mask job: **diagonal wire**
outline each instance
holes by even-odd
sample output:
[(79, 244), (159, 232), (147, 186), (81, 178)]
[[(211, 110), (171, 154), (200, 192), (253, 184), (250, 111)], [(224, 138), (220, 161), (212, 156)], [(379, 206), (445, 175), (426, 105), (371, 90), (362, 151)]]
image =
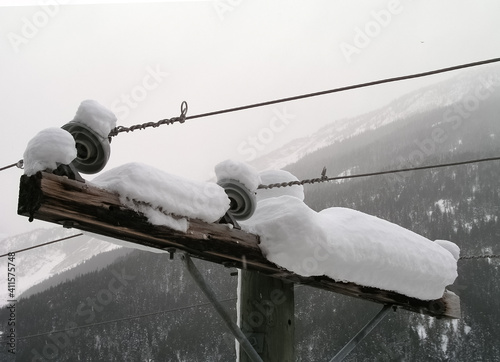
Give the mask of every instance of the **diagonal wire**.
[(1, 255), (0, 254), (0, 258), (3, 257), (8, 256), (8, 255), (13, 253), (15, 254), (26, 251), (38, 248), (44, 246), (45, 246), (59, 242), (73, 238), (84, 235), (82, 234), (84, 233), (79, 233), (74, 235), (62, 238), (48, 242), (40, 244), (30, 247), (11, 252)]
[(2, 171), (16, 166), (17, 167), (21, 169), (23, 168), (23, 160), (21, 160), (17, 162), (3, 167), (1, 169), (0, 167), (0, 171)]
[[(211, 305), (211, 301), (203, 303), (181, 307), (172, 309), (164, 310), (125, 317), (86, 325), (63, 329), (50, 331), (37, 334), (18, 337), (17, 340), (23, 340), (52, 334), (86, 328), (113, 323), (131, 320), (134, 319), (140, 319), (160, 314), (165, 314), (175, 312), (206, 306)], [(223, 302), (234, 301), (238, 299), (234, 297), (219, 300), (219, 302)]]

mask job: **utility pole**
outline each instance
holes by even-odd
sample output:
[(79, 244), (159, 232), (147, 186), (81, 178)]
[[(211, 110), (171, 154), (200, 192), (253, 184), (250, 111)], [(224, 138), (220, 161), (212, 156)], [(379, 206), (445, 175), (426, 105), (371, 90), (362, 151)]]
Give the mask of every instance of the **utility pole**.
[[(270, 277), (254, 271), (241, 269), (239, 277), (239, 315), (240, 327), (264, 362), (295, 362), (294, 338), (295, 325), (294, 310), (294, 283)], [(251, 362), (247, 354), (240, 348), (239, 354), (240, 362)]]

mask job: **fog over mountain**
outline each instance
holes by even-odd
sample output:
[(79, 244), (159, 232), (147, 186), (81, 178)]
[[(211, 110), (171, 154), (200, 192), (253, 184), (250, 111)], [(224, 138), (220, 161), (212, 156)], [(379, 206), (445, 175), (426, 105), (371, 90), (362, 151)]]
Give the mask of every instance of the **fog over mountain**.
[[(381, 127), (409, 119), (414, 115), (423, 113), (455, 104), (467, 114), (467, 110), (479, 107), (476, 103), (483, 98), (487, 99), (498, 87), (500, 80), (500, 70), (496, 67), (485, 67), (478, 69), (472, 69), (461, 72), (451, 79), (414, 91), (395, 100), (380, 109), (352, 118), (334, 120), (328, 125), (308, 136), (297, 139), (270, 153), (251, 162), (258, 170), (273, 169), (279, 169), (296, 162), (308, 154), (325, 147)], [(449, 113), (448, 118), (453, 115)], [(444, 114), (441, 118), (447, 117)]]

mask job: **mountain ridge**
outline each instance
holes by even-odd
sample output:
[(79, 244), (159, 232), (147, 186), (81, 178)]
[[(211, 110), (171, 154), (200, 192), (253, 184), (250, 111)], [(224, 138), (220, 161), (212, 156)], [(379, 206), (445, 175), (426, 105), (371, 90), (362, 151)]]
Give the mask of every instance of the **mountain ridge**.
[[(73, 268), (98, 254), (119, 248), (118, 246), (83, 235), (39, 248), (16, 253), (15, 264), (20, 266), (16, 274), (16, 295), (19, 296), (34, 286), (56, 275)], [(2, 239), (0, 243), (0, 253), (4, 254), (27, 248), (79, 234), (78, 230), (65, 229), (61, 227), (53, 227), (55, 228), (39, 229)], [(0, 298), (5, 303), (8, 299), (8, 291), (1, 289)], [(0, 282), (4, 281), (7, 286), (6, 273), (0, 277)], [(2, 263), (6, 265), (7, 260), (3, 259)]]

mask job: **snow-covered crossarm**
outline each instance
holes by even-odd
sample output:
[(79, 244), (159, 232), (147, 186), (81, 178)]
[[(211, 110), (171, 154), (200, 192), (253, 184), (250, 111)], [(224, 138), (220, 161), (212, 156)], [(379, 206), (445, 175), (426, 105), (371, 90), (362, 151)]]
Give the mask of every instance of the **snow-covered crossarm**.
[(246, 230), (261, 236), (261, 248), (267, 259), (291, 271), (304, 276), (326, 275), (336, 280), (352, 282), (360, 285), (395, 291), (402, 294), (424, 300), (436, 299), (443, 295), (446, 286), (453, 284), (457, 276), (457, 258), (451, 252), (437, 243), (429, 240), (409, 230), (379, 218), (349, 208), (333, 207), (317, 212), (311, 209), (301, 200), (293, 196), (285, 195), (259, 201), (255, 215), (244, 225)]
[(20, 184), (18, 214), (46, 221), (153, 248), (171, 251), (176, 250), (184, 251), (195, 257), (233, 267), (244, 267), (275, 277), (328, 290), (346, 295), (384, 304), (390, 304), (412, 311), (438, 317), (460, 318), (459, 297), (447, 290), (441, 298), (429, 301), (407, 296), (396, 292), (361, 286), (353, 283), (338, 282), (326, 276), (303, 276), (278, 266), (266, 259), (259, 246), (259, 236), (221, 224), (203, 221), (197, 218), (186, 218), (188, 227), (185, 231), (162, 225), (153, 225), (144, 214), (124, 204), (118, 194), (93, 185), (72, 180), (65, 177), (43, 172), (39, 172), (32, 176), (23, 175)]

